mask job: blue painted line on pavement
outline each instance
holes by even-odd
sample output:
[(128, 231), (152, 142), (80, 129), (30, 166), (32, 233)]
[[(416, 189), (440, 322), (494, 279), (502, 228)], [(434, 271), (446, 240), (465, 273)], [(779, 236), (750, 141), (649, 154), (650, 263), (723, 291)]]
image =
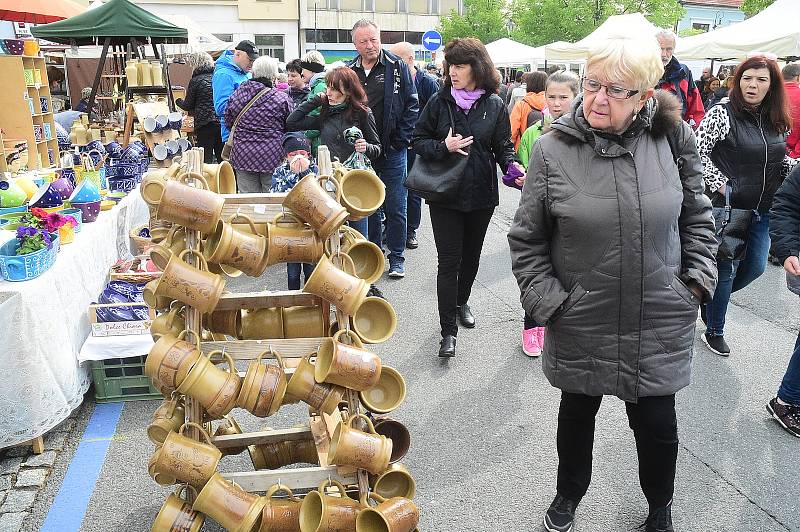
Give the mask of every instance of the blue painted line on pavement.
[(77, 532), (80, 528), (109, 448), (118, 424), (124, 404), (120, 403), (97, 404), (67, 471), (58, 493), (39, 532)]

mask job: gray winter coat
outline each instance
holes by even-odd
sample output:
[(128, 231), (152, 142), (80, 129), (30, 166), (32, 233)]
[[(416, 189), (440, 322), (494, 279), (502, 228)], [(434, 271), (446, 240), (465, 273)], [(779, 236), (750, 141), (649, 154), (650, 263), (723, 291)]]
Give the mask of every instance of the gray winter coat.
[(509, 236), (513, 270), (520, 286), (522, 306), (538, 323), (547, 325), (542, 369), (552, 385), (565, 391), (596, 396), (611, 394), (635, 403), (639, 397), (670, 395), (688, 385), (699, 301), (686, 284), (694, 280), (709, 300), (716, 285), (714, 226), (709, 199), (704, 195), (700, 161), (691, 128), (681, 121), (679, 101), (673, 96), (659, 91), (621, 137), (591, 129), (583, 114), (581, 97), (576, 99), (571, 113), (552, 123), (552, 132), (541, 137), (535, 145), (519, 205)]

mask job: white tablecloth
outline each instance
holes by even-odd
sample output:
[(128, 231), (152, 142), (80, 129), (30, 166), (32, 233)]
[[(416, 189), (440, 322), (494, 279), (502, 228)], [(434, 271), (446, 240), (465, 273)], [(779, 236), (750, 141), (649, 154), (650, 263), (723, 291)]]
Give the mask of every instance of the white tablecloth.
[[(0, 367), (3, 377), (0, 382), (0, 448), (24, 442), (42, 435), (62, 421), (81, 403), (91, 381), (90, 372), (78, 363), (77, 355), (90, 332), (87, 311), (89, 304), (96, 301), (105, 284), (110, 267), (129, 250), (129, 231), (133, 226), (148, 222), (148, 210), (137, 189), (133, 191), (110, 211), (103, 211), (95, 222), (85, 224), (73, 243), (62, 246), (54, 265), (39, 277), (29, 281), (12, 283), (0, 280)], [(14, 237), (12, 232), (0, 230), (0, 242)]]

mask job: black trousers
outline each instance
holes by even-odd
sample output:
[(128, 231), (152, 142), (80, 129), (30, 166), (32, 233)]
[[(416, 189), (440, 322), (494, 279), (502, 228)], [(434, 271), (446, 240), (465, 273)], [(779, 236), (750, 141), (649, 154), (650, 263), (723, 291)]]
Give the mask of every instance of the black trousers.
[[(643, 397), (636, 403), (626, 402), (626, 410), (630, 426), (634, 433), (639, 463), (639, 479), (642, 490), (651, 508), (664, 507), (673, 497), (678, 444), (674, 394), (669, 396)], [(557, 480), (557, 492), (563, 496), (579, 502), (587, 491), (591, 479), (595, 418), (601, 404), (602, 396), (598, 397), (563, 392), (558, 416), (557, 445), (559, 461)]]
[(222, 163), (222, 150), (224, 144), (221, 137), (220, 124), (212, 122), (196, 129), (195, 132), (198, 147), (204, 148), (204, 163), (213, 165), (215, 158), (217, 163)]
[(429, 205), (432, 226), (438, 257), (437, 286), (438, 306), (442, 336), (449, 335), (456, 336), (458, 331), (456, 320), (457, 306), (467, 303), (479, 266), (480, 256), (486, 233), (494, 208), (489, 209), (464, 212), (435, 205)]

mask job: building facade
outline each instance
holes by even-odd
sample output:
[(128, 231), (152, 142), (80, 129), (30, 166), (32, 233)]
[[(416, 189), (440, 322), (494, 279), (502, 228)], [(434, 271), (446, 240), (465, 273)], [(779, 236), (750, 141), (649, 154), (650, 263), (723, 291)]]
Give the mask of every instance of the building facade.
[(739, 9), (744, 0), (684, 0), (679, 3), (685, 8), (686, 12), (683, 18), (678, 24), (677, 29), (678, 33), (690, 29), (706, 32), (734, 23), (740, 22), (745, 19), (745, 14)]

